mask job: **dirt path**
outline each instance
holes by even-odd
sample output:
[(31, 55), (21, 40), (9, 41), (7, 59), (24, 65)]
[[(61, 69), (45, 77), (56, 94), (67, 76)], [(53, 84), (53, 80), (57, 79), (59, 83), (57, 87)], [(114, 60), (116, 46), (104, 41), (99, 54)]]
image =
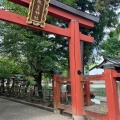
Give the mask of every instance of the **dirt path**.
[(69, 117), (57, 114), (55, 114), (51, 112), (43, 110), (39, 108), (34, 107), (27, 105), (15, 102), (0, 98), (0, 120), (73, 120)]

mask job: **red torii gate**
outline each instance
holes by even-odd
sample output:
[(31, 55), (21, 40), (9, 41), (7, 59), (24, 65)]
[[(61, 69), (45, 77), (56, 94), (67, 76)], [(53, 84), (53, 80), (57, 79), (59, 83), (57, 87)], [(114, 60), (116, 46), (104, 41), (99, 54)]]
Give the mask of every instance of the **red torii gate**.
[[(64, 29), (53, 25), (49, 24), (46, 23), (45, 28), (36, 27), (32, 25), (28, 25), (26, 22), (26, 17), (13, 13), (8, 11), (0, 10), (0, 19), (5, 21), (20, 25), (34, 29), (55, 34), (62, 36), (68, 37), (70, 39), (69, 42), (69, 50), (70, 68), (70, 76), (72, 96), (72, 111), (73, 119), (76, 120), (84, 120), (83, 113), (82, 115), (84, 108), (83, 93), (83, 89), (81, 83), (80, 85), (80, 80), (82, 80), (82, 78), (77, 74), (78, 70), (82, 70), (81, 55), (81, 49), (80, 42), (81, 40), (85, 42), (93, 43), (94, 39), (93, 37), (82, 34), (79, 30), (79, 27), (91, 28), (94, 27), (94, 22), (98, 22), (100, 20), (96, 17), (92, 16), (88, 14), (77, 10), (73, 8), (59, 2), (55, 0), (51, 0), (50, 5), (48, 9), (48, 15), (69, 22), (69, 27)], [(8, 0), (10, 1), (23, 6), (28, 7), (29, 7), (30, 0)]]

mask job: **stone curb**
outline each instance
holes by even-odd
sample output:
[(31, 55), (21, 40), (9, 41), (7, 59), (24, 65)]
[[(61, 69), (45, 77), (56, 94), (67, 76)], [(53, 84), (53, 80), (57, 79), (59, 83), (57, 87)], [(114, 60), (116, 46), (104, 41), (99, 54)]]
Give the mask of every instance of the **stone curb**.
[(19, 100), (14, 98), (10, 98), (2, 96), (0, 96), (0, 98), (8, 100), (15, 102), (21, 103), (27, 105), (28, 105), (39, 108), (45, 110), (49, 111), (50, 112), (54, 112), (54, 109), (49, 107), (44, 106), (32, 103), (21, 100)]

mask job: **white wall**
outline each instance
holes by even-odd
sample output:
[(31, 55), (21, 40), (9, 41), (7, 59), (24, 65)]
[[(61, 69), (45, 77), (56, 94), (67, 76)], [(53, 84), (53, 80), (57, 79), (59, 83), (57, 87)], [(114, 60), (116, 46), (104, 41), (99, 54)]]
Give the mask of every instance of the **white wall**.
[[(93, 84), (90, 85), (91, 88), (105, 88), (105, 81), (93, 81)], [(105, 71), (104, 70), (99, 68), (100, 69), (95, 69), (97, 68), (94, 69), (90, 71), (89, 70), (89, 75), (96, 75), (101, 74)]]
[(94, 75), (101, 74), (105, 71), (104, 70), (99, 68), (99, 69), (94, 68), (93, 70), (89, 71), (89, 75)]

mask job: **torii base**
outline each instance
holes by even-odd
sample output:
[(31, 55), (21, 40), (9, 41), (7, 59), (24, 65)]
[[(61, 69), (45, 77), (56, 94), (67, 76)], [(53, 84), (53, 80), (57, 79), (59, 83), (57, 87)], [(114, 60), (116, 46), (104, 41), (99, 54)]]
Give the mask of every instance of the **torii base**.
[(73, 115), (73, 120), (85, 120), (85, 117), (83, 116), (77, 116)]
[(60, 114), (61, 113), (60, 110), (54, 110), (55, 115), (56, 114)]

